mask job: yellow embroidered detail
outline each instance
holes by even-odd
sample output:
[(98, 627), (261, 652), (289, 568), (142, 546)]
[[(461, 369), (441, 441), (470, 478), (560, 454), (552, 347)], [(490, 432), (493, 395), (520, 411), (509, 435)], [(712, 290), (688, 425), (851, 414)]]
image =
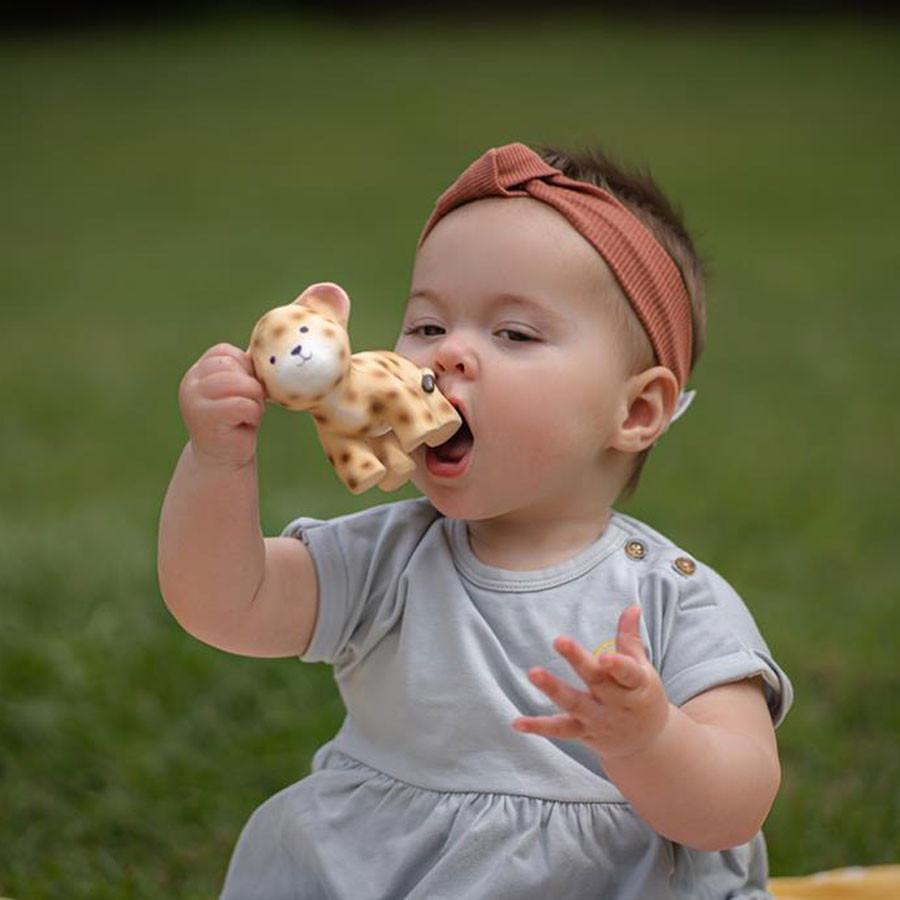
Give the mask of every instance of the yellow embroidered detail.
[(616, 642), (614, 638), (603, 642), (594, 649), (593, 654), (596, 656), (615, 651)]

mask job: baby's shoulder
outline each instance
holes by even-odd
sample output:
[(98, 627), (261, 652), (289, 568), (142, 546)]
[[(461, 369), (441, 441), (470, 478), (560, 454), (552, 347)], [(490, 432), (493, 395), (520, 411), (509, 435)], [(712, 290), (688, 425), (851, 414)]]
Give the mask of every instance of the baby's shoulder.
[(413, 499), (386, 503), (324, 519), (302, 516), (291, 521), (282, 532), (285, 536), (300, 536), (299, 532), (307, 532), (313, 528), (334, 529), (348, 529), (358, 532), (404, 531), (416, 533), (427, 530), (441, 515), (426, 498), (415, 498)]
[(681, 605), (715, 605), (720, 602), (730, 603), (740, 599), (731, 584), (710, 565), (678, 543), (641, 520), (615, 511), (613, 521), (623, 532), (623, 556), (636, 567), (638, 580), (642, 582), (646, 580), (657, 583)]

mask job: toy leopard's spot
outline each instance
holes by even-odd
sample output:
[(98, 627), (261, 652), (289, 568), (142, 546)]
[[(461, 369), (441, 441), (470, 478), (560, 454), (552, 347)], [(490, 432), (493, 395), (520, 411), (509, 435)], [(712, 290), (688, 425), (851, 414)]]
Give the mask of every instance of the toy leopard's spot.
[[(292, 303), (269, 311), (257, 322), (250, 339), (250, 354), (256, 375), (261, 380), (269, 400), (290, 409), (307, 410), (313, 415), (325, 454), (347, 488), (357, 494), (377, 484), (385, 490), (394, 490), (406, 482), (415, 468), (409, 454), (423, 443), (433, 447), (445, 442), (462, 424), (457, 412), (438, 391), (434, 374), (392, 351), (373, 351), (351, 354), (346, 328), (350, 304), (347, 294), (335, 284), (325, 283), (311, 286)], [(297, 344), (298, 333), (303, 334), (302, 344)]]

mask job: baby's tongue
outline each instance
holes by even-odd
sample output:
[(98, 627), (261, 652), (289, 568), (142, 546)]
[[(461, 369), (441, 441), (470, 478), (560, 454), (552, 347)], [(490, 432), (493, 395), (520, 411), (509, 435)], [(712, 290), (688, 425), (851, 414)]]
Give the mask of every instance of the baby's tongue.
[(441, 461), (450, 462), (458, 462), (463, 458), (472, 446), (473, 442), (472, 434), (467, 424), (464, 421), (462, 425), (449, 440), (434, 448), (435, 453)]

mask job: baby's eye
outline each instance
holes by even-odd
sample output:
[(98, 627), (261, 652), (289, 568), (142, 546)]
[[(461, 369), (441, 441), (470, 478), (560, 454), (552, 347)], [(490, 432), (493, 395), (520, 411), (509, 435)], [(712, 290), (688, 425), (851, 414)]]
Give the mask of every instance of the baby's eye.
[(414, 326), (409, 328), (404, 331), (404, 334), (409, 335), (416, 335), (422, 337), (430, 337), (437, 336), (444, 333), (444, 329), (440, 326), (432, 324), (422, 324), (424, 325)]
[(512, 329), (501, 329), (496, 333), (499, 335), (506, 335), (508, 340), (512, 342), (528, 342), (536, 340), (532, 336), (523, 332)]

